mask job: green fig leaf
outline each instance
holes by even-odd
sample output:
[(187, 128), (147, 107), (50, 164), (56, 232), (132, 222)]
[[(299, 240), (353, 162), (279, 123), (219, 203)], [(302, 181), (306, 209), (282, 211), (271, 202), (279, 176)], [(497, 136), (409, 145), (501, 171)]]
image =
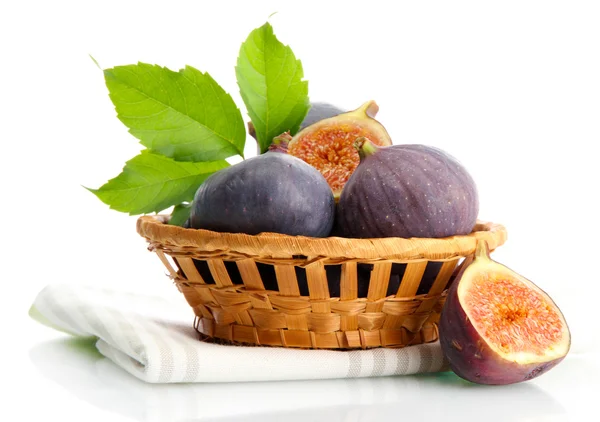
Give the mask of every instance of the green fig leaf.
[(140, 63), (134, 65), (119, 66), (104, 70), (105, 82), (119, 119), (129, 128), (130, 133), (151, 151), (179, 161), (212, 161), (224, 159), (236, 155), (243, 155), (246, 133), (241, 113), (232, 99), (209, 74), (188, 66), (178, 72), (156, 65)]
[(240, 48), (236, 69), (236, 76), (241, 95), (255, 130), (261, 153), (266, 152), (274, 137), (288, 131), (293, 135), (297, 132), (301, 123), (306, 116), (310, 107), (308, 92), (308, 82), (303, 79), (303, 70), (301, 62), (295, 56), (290, 47), (283, 44), (275, 37), (272, 26), (268, 23), (252, 31)]
[(163, 211), (171, 206), (186, 202), (192, 201), (196, 191), (208, 176), (230, 165), (224, 160), (209, 162), (180, 162), (144, 149), (140, 154), (128, 161), (124, 167), (122, 173), (110, 180), (98, 189), (88, 189), (112, 209), (134, 215)]
[(191, 209), (191, 203), (182, 203), (184, 204), (179, 204), (175, 206), (171, 214), (169, 221), (169, 225), (183, 226), (188, 219), (190, 215)]

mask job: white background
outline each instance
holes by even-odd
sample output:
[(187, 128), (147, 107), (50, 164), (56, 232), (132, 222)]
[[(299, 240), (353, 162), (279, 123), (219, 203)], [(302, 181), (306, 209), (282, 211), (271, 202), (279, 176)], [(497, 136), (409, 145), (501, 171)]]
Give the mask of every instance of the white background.
[[(373, 98), (380, 106), (379, 118), (396, 143), (425, 143), (445, 149), (465, 164), (478, 184), (481, 206), (479, 218), (505, 224), (509, 234), (508, 242), (494, 253), (494, 258), (518, 271), (548, 292), (562, 309), (573, 332), (572, 360), (598, 349), (598, 237), (598, 145), (600, 133), (600, 3), (591, 1), (418, 2), (250, 1), (211, 1), (187, 2), (35, 1), (4, 2), (0, 8), (0, 170), (2, 222), (1, 259), (2, 360), (4, 375), (17, 395), (9, 404), (22, 418), (45, 414), (75, 421), (84, 413), (86, 420), (130, 420), (131, 412), (108, 411), (77, 394), (78, 387), (56, 389), (57, 376), (49, 376), (43, 355), (60, 368), (61, 346), (50, 341), (58, 335), (28, 319), (27, 311), (36, 294), (47, 284), (58, 282), (93, 284), (178, 297), (157, 258), (145, 250), (145, 243), (135, 232), (136, 217), (114, 212), (81, 186), (97, 187), (120, 172), (124, 163), (142, 148), (117, 118), (99, 70), (88, 55), (93, 55), (103, 68), (143, 61), (178, 69), (188, 64), (208, 72), (228, 91), (245, 114), (233, 72), (239, 47), (249, 32), (269, 19), (279, 39), (290, 46), (302, 61), (311, 99), (330, 101), (350, 110)], [(539, 380), (558, 385), (576, 383), (573, 360)], [(146, 409), (132, 420), (162, 420)], [(375, 392), (379, 387), (364, 382), (361, 389)], [(527, 394), (527, 387), (515, 387), (511, 394)], [(256, 149), (250, 138), (245, 149), (251, 155)], [(384, 380), (380, 388), (403, 388)], [(127, 392), (142, 396), (143, 385)], [(62, 358), (77, 361), (79, 355), (71, 353)], [(247, 392), (238, 386), (236, 392), (243, 397)], [(342, 420), (365, 420), (351, 415)], [(88, 361), (78, 368), (84, 375)]]

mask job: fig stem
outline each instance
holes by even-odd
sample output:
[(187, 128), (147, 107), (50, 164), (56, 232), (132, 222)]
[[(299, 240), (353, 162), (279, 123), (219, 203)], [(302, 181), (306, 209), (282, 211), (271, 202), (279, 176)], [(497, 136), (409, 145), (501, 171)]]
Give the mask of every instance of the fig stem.
[(292, 140), (292, 137), (289, 131), (281, 134), (273, 138), (273, 143), (276, 144), (283, 144), (287, 145), (288, 142)]
[(355, 112), (361, 113), (369, 117), (374, 119), (376, 116), (379, 110), (379, 106), (377, 104), (373, 99), (362, 104)]
[(379, 148), (369, 139), (366, 137), (362, 136), (357, 138), (354, 142), (353, 147), (358, 151), (361, 161), (366, 157), (373, 154), (377, 152)]
[(284, 132), (284, 133), (273, 138), (272, 142), (267, 151), (272, 151), (283, 152), (287, 153), (288, 149), (288, 145), (292, 138), (289, 132)]
[(489, 246), (486, 240), (478, 240), (477, 242), (475, 254), (475, 258), (478, 259), (490, 259), (490, 253)]

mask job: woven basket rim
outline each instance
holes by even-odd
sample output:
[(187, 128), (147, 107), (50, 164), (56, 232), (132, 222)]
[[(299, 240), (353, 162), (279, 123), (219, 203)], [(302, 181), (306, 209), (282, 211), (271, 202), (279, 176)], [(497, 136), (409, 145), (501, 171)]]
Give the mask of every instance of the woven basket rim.
[(506, 242), (507, 232), (504, 226), (496, 223), (478, 220), (471, 234), (441, 238), (399, 238), (395, 237), (367, 239), (344, 238), (338, 237), (316, 238), (301, 236), (292, 236), (275, 233), (263, 233), (256, 235), (250, 235), (238, 233), (223, 233), (200, 229), (188, 229), (168, 224), (169, 215), (144, 215), (137, 219), (136, 231), (151, 244), (158, 245), (167, 250), (171, 249), (210, 252), (231, 252), (252, 257), (288, 258), (293, 255), (303, 255), (309, 257), (330, 257), (346, 259), (409, 260), (441, 260), (470, 255), (475, 251), (477, 240), (486, 240), (491, 251)]

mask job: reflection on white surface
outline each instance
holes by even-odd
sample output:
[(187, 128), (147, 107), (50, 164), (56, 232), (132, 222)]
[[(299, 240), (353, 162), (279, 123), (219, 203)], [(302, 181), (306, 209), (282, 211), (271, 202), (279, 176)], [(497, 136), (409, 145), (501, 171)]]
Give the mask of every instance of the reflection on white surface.
[(229, 421), (307, 421), (354, 422), (396, 420), (405, 419), (410, 421), (445, 419), (450, 415), (463, 415), (459, 420), (512, 421), (568, 420), (565, 409), (552, 396), (531, 382), (509, 386), (485, 387), (469, 383), (450, 373), (395, 377), (306, 381), (223, 384), (189, 384), (155, 385), (145, 383), (131, 376), (98, 353), (94, 346), (95, 340), (67, 338), (41, 343), (30, 350), (30, 359), (43, 375), (61, 385), (77, 397), (98, 407), (140, 421), (189, 421), (198, 420)]

